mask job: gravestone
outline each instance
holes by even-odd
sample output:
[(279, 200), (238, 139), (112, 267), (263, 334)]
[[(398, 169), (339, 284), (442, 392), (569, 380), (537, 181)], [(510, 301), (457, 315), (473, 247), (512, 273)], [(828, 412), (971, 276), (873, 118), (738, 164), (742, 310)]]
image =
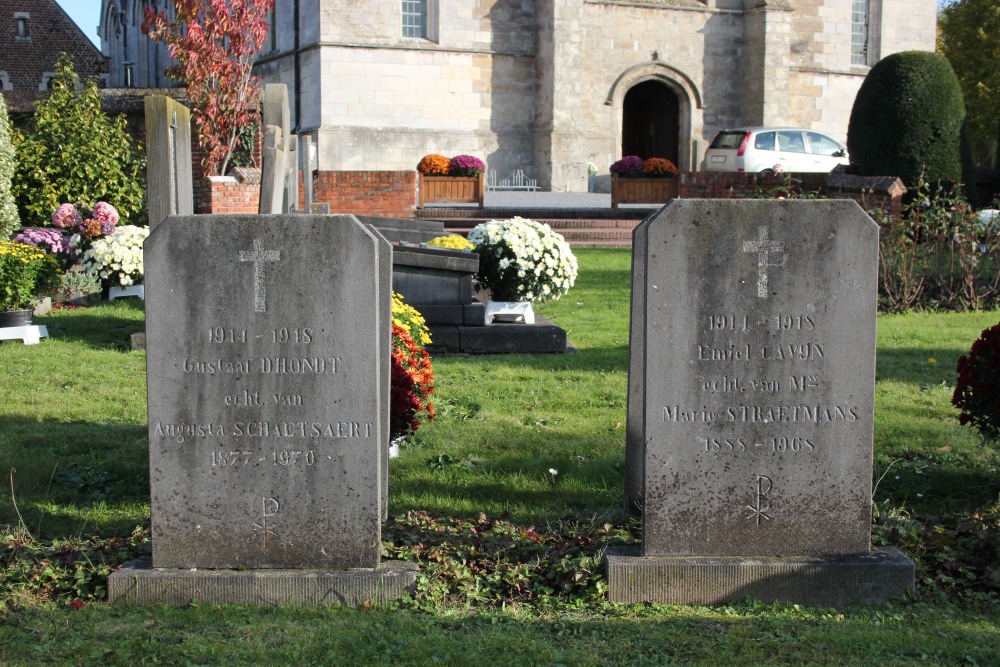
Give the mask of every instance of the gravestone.
[(264, 85), (261, 101), (261, 121), (264, 128), (264, 141), (262, 149), (262, 176), (261, 195), (259, 212), (263, 214), (290, 212), (290, 197), (288, 171), (295, 163), (289, 160), (294, 154), (290, 149), (292, 142), (290, 110), (286, 84), (272, 84)]
[(190, 111), (175, 100), (164, 96), (147, 96), (145, 100), (147, 175), (148, 190), (147, 194), (149, 226), (152, 230), (169, 215), (190, 215), (194, 213)]
[(352, 216), (181, 216), (169, 218), (150, 235), (144, 250), (147, 319), (146, 328), (153, 563), (127, 567), (108, 581), (110, 600), (133, 604), (172, 603), (314, 604), (387, 600), (405, 594), (415, 579), (411, 568), (380, 564), (381, 528), (386, 498), (391, 300), (391, 246)]
[(642, 554), (610, 553), (607, 561), (611, 600), (714, 604), (750, 596), (768, 601), (837, 605), (874, 602), (904, 594), (913, 582), (913, 564), (894, 549), (870, 550), (878, 227), (853, 201), (675, 200), (636, 229), (634, 239), (628, 433), (626, 461), (627, 501), (641, 504), (643, 524)]
[(308, 135), (301, 135), (301, 144), (298, 151), (298, 161), (302, 174), (304, 211), (311, 212), (313, 205), (313, 181), (314, 161), (313, 154), (315, 149), (312, 141), (312, 137)]
[(288, 151), (286, 155), (286, 177), (285, 181), (286, 185), (284, 198), (283, 213), (289, 213), (295, 211), (300, 211), (299, 200), (298, 143), (299, 145), (298, 136), (293, 134), (289, 139)]
[(264, 135), (262, 151), (261, 186), (259, 204), (259, 213), (263, 215), (282, 213), (284, 207), (286, 160), (287, 153), (282, 146), (284, 142), (281, 128), (268, 124), (264, 129)]
[(262, 122), (264, 126), (270, 125), (278, 127), (281, 131), (284, 141), (280, 144), (283, 150), (288, 150), (288, 140), (291, 136), (291, 116), (286, 84), (278, 84), (270, 83), (264, 85), (261, 101), (261, 108)]

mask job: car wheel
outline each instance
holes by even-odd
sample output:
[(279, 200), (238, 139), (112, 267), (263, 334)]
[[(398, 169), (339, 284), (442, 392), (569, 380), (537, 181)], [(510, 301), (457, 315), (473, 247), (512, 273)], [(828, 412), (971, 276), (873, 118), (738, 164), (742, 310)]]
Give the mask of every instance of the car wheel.
[(775, 172), (771, 169), (765, 169), (760, 172), (761, 176), (769, 177), (774, 176)]

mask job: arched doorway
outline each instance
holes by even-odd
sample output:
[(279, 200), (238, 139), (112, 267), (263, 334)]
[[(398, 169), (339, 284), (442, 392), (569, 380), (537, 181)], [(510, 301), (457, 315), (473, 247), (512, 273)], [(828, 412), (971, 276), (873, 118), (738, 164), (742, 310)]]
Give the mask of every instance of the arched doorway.
[(622, 111), (622, 156), (637, 155), (642, 158), (657, 157), (667, 158), (676, 164), (680, 164), (679, 138), (680, 134), (679, 116), (680, 104), (677, 94), (665, 84), (655, 80), (647, 80), (632, 86), (624, 96)]

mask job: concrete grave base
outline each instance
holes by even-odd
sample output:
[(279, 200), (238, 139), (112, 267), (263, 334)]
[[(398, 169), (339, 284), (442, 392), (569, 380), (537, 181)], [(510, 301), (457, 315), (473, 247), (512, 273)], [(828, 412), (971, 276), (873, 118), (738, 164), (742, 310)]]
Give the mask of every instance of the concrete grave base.
[(417, 566), (411, 563), (383, 562), (375, 569), (356, 569), (336, 571), (290, 570), (208, 570), (155, 569), (147, 559), (126, 562), (120, 570), (111, 574), (108, 579), (109, 603), (130, 606), (153, 604), (185, 605), (193, 602), (211, 604), (322, 606), (338, 605), (359, 606), (368, 601), (374, 604), (381, 604), (410, 595), (414, 589)]
[(641, 557), (638, 548), (608, 549), (605, 561), (610, 600), (614, 602), (711, 605), (733, 602), (749, 597), (768, 603), (776, 602), (831, 607), (879, 603), (902, 596), (914, 586), (915, 565), (895, 547), (884, 547), (863, 555), (827, 558), (808, 556), (774, 556), (752, 557), (724, 556), (667, 556)]
[(429, 347), (430, 352), (459, 352), (469, 354), (523, 354), (566, 353), (569, 349), (565, 330), (557, 326), (550, 321), (536, 316), (535, 324), (511, 323), (504, 323), (485, 326), (429, 326), (433, 343)]

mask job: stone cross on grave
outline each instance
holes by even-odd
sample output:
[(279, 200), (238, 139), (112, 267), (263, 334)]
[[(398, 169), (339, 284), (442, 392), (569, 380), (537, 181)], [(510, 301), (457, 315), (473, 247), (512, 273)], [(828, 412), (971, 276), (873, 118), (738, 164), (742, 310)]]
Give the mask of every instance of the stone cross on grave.
[(758, 259), (758, 270), (757, 297), (766, 299), (768, 295), (768, 266), (783, 266), (784, 258), (780, 264), (773, 265), (769, 263), (769, 252), (784, 252), (784, 241), (770, 241), (767, 226), (758, 226), (757, 241), (744, 241), (742, 248), (743, 252), (757, 253)]
[(254, 239), (252, 251), (239, 251), (239, 262), (254, 262), (254, 311), (261, 313), (266, 312), (265, 262), (280, 261), (280, 252), (275, 250), (264, 250), (263, 240)]

